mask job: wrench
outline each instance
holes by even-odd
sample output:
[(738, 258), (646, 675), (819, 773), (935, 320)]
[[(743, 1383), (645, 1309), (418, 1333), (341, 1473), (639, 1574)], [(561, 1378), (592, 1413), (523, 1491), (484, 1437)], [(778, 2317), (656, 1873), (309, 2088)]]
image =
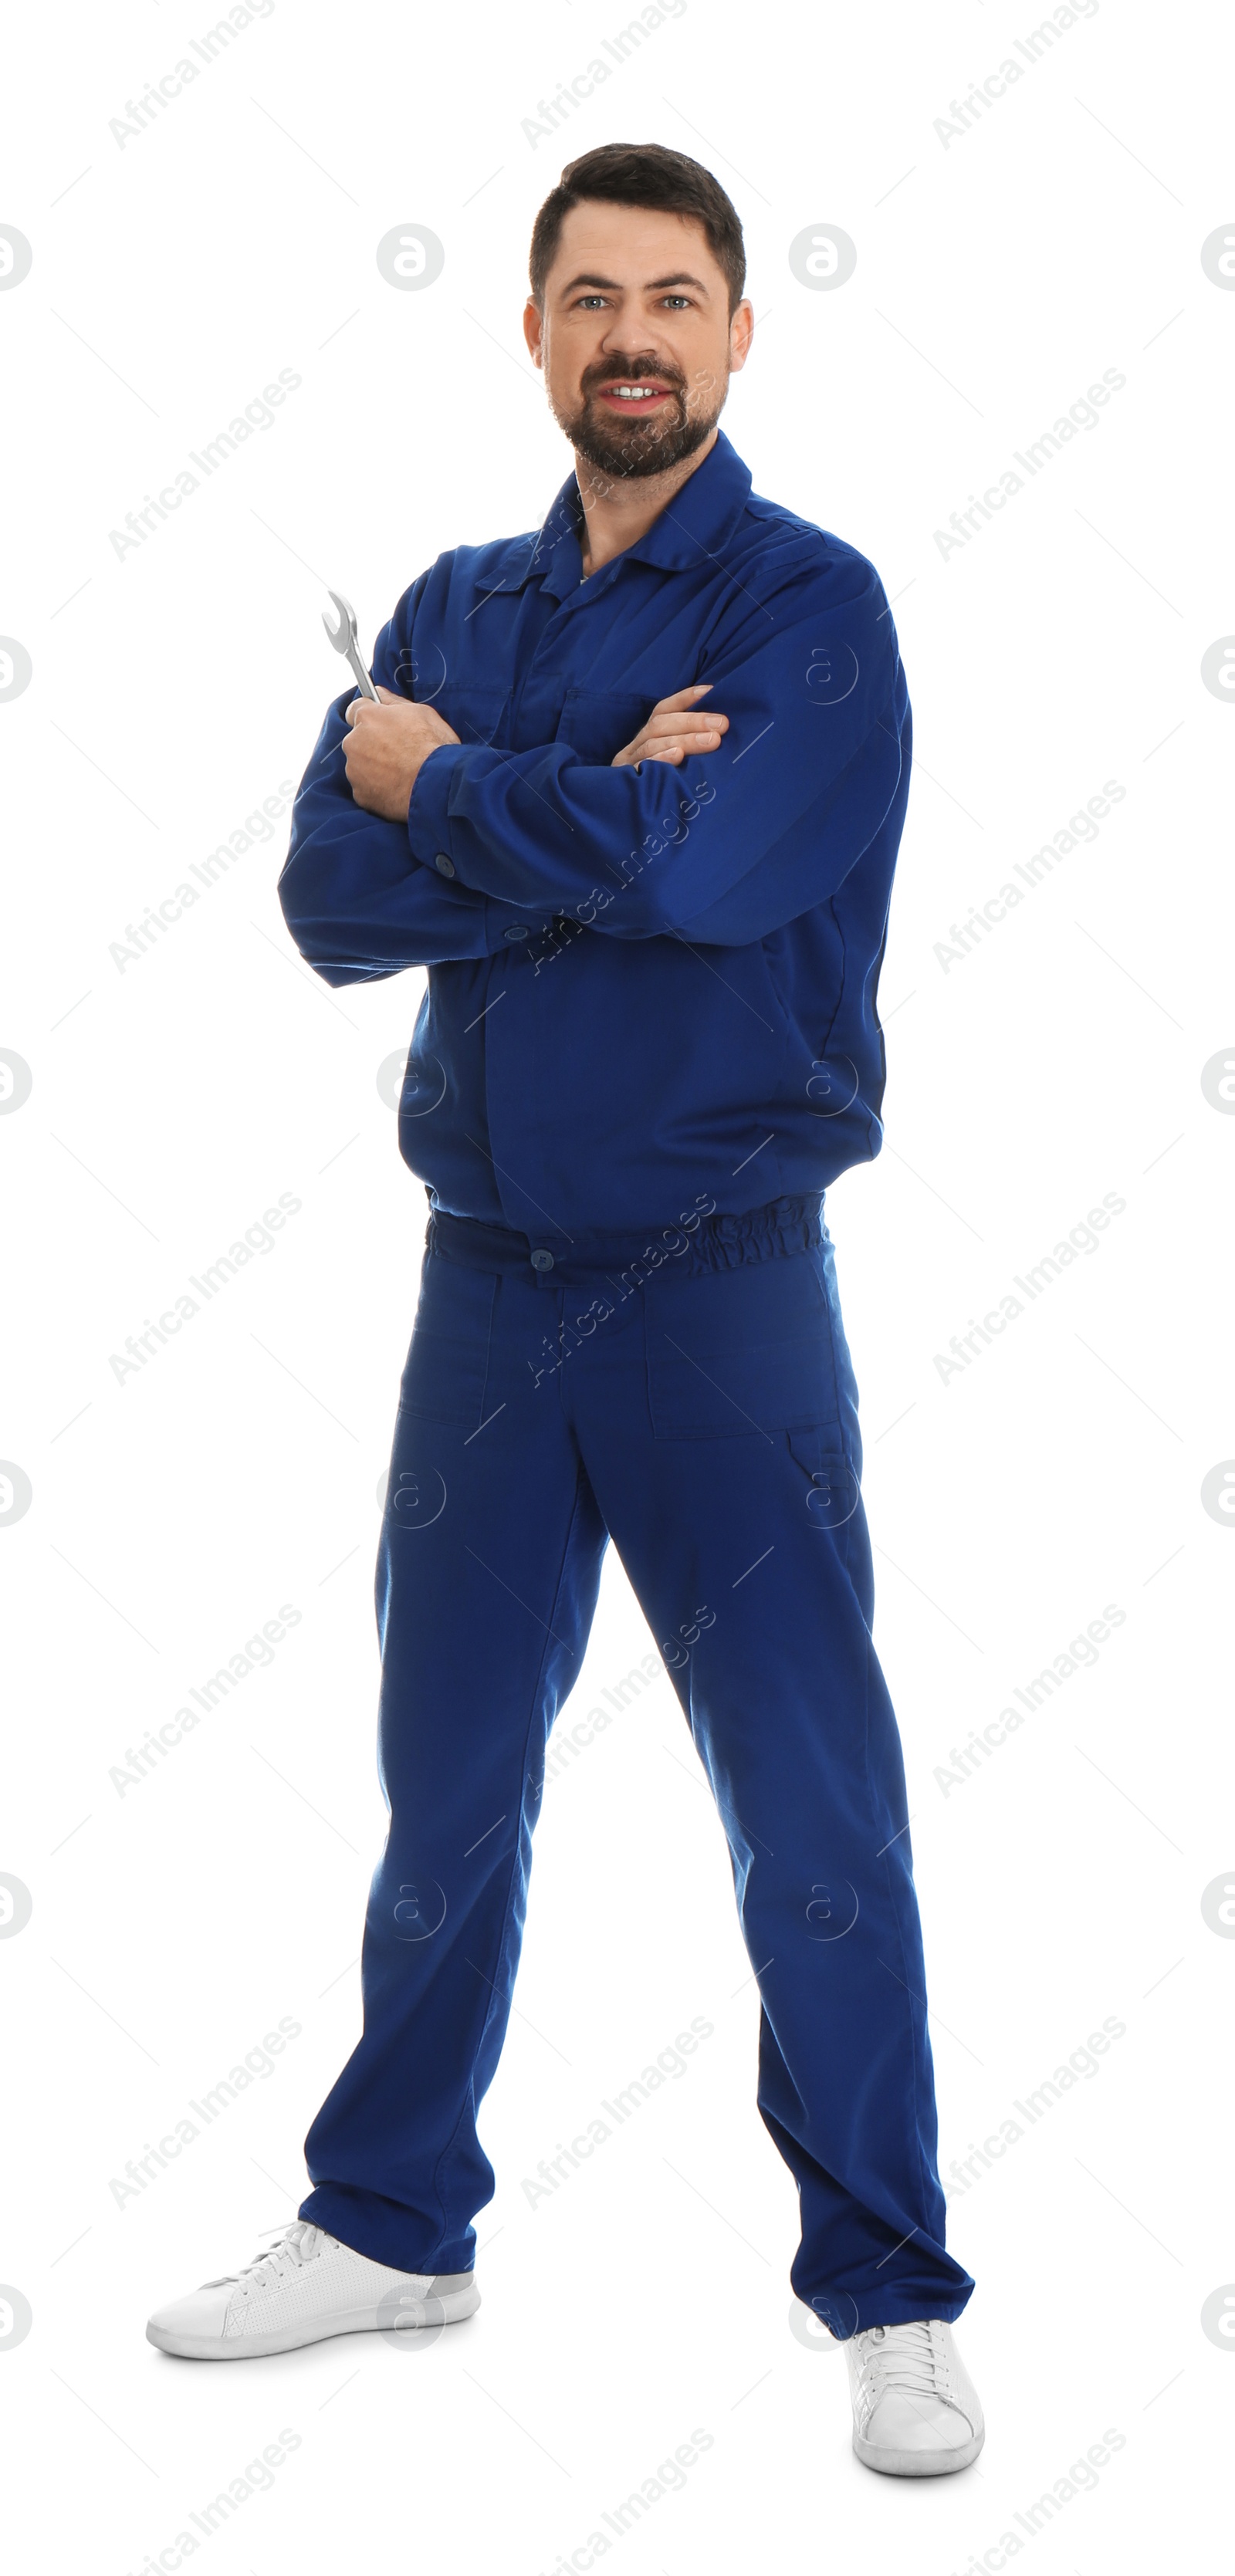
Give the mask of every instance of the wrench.
[(327, 612), (322, 612), (322, 622), (335, 649), (347, 658), (361, 693), (372, 702), (380, 704), (377, 691), (365, 667), (359, 650), (356, 612), (343, 595), (333, 590), (328, 593), (339, 614), (339, 625), (334, 627)]

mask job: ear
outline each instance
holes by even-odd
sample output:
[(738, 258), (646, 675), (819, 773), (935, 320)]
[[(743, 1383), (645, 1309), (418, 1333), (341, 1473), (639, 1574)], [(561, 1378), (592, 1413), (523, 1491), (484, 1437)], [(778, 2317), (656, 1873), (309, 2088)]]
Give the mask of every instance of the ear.
[(754, 318), (753, 306), (749, 299), (743, 298), (736, 308), (730, 324), (729, 344), (731, 372), (739, 372), (744, 367), (750, 349), (754, 328)]
[(534, 298), (529, 296), (523, 315), (523, 325), (525, 340), (534, 364), (539, 368), (543, 367), (544, 322), (542, 313)]

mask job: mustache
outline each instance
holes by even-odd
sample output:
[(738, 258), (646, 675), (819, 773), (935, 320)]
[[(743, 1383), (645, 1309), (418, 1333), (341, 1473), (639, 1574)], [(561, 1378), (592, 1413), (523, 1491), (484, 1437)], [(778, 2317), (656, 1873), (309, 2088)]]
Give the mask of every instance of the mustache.
[(581, 389), (585, 395), (616, 381), (641, 381), (652, 378), (663, 384), (670, 390), (684, 395), (686, 391), (685, 379), (677, 369), (639, 361), (625, 363), (609, 360), (585, 371), (581, 379)]

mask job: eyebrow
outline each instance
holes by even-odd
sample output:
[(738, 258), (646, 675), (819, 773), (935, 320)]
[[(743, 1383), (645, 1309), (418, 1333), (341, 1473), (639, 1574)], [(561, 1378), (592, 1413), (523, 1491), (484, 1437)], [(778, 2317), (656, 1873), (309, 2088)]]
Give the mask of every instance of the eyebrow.
[[(618, 281), (594, 273), (579, 273), (560, 290), (565, 297), (580, 288), (590, 288), (616, 292), (623, 291)], [(709, 292), (703, 281), (684, 273), (679, 273), (647, 282), (644, 292), (664, 291), (672, 288), (688, 286), (705, 295)]]

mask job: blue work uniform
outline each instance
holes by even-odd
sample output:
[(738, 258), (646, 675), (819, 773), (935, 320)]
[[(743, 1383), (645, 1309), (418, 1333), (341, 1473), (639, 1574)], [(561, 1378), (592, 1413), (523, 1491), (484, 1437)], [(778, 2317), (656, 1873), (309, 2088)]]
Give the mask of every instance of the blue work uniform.
[[(408, 588), (374, 649), (375, 680), (438, 709), (456, 735), (421, 765), (404, 824), (355, 804), (343, 768), (347, 693), (334, 702), (298, 791), (279, 897), (297, 947), (332, 986), (428, 967), (400, 1104), (400, 1149), (431, 1205), (417, 1309), (400, 1395), (377, 1569), (380, 1770), (391, 1821), (365, 1919), (363, 2036), (307, 2137), (307, 2217), (374, 2259), (417, 2273), (466, 2271), (495, 2178), (475, 2125), (508, 2025), (549, 1735), (580, 1668), (611, 1538), (668, 1669), (724, 1822), (743, 1932), (761, 1995), (758, 2107), (800, 2190), (801, 2230), (791, 2285), (836, 2332), (962, 2311), (974, 2282), (946, 2250), (924, 1976), (899, 1734), (872, 1640), (873, 1592), (857, 1403), (822, 1195), (839, 1171), (878, 1152), (886, 1056), (875, 1002), (911, 763), (911, 714), (892, 616), (875, 568), (848, 544), (755, 493), (724, 433), (641, 539), (584, 579), (579, 492), (572, 473), (536, 532), (443, 555)], [(660, 699), (701, 680), (730, 724), (719, 749), (672, 764), (612, 765)]]

